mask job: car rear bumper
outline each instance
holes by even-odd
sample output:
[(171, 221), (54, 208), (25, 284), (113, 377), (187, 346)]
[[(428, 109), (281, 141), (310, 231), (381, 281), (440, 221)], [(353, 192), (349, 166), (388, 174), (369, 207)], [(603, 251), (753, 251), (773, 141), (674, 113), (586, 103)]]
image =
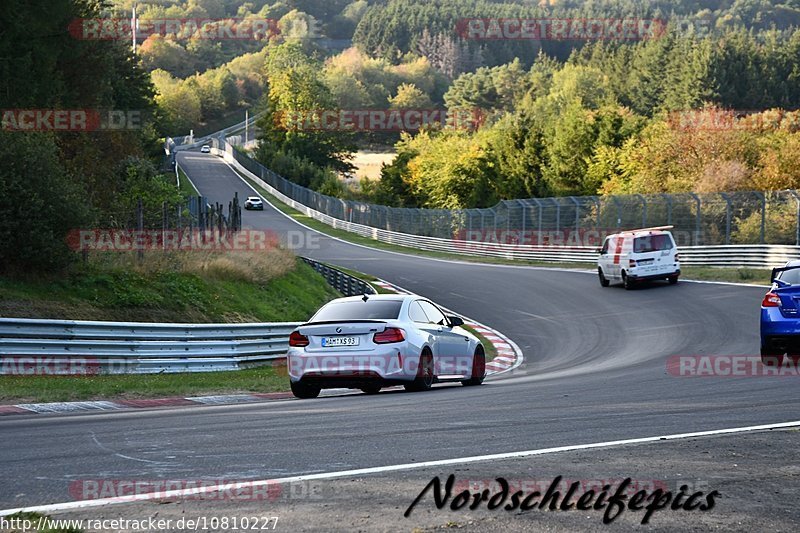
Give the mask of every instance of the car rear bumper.
[(314, 383), (324, 388), (347, 387), (357, 387), (362, 384), (381, 382), (386, 384), (395, 383), (408, 383), (416, 377), (419, 358), (403, 356), (396, 347), (370, 353), (346, 352), (336, 354), (332, 353), (318, 353), (308, 354), (300, 350), (291, 349), (287, 355), (287, 362), (289, 377), (292, 382)]
[(680, 269), (674, 271), (655, 274), (638, 274), (634, 272), (626, 272), (627, 276), (633, 281), (638, 281), (661, 280), (666, 279), (672, 277), (679, 277), (681, 273)]
[(779, 308), (761, 308), (761, 348), (770, 351), (779, 351), (782, 353), (800, 353), (800, 316), (796, 317), (784, 317)]

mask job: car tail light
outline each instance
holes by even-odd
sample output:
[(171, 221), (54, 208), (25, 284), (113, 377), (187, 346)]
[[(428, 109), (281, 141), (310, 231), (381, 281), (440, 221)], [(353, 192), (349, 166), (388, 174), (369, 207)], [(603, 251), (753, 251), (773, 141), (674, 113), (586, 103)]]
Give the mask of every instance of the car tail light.
[(763, 307), (781, 307), (781, 301), (779, 295), (773, 292), (770, 292), (765, 295), (761, 305)]
[(402, 342), (405, 340), (405, 334), (404, 330), (397, 328), (386, 328), (383, 332), (375, 333), (373, 337), (373, 342), (376, 344), (386, 344)]
[(289, 340), (289, 347), (305, 347), (309, 345), (309, 341), (308, 337), (299, 333), (297, 330), (291, 333)]
[(675, 262), (676, 262), (680, 261), (680, 257), (679, 253), (676, 253), (675, 256), (675, 260), (674, 258)]
[(637, 262), (635, 260), (631, 259), (629, 261), (629, 268), (634, 268), (637, 266)]

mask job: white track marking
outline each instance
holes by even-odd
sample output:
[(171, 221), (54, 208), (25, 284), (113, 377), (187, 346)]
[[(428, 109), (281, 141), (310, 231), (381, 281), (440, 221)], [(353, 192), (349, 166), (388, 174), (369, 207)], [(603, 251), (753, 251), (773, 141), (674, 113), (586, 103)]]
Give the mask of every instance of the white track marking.
[(321, 480), (370, 475), (483, 462), (513, 459), (583, 450), (609, 448), (626, 445), (639, 444), (713, 436), (800, 427), (800, 421), (735, 428), (611, 441), (596, 443), (572, 445), (524, 451), (393, 465), (279, 478), (192, 488), (93, 500), (85, 500), (21, 508), (0, 510), (0, 517), (23, 512), (31, 512), (46, 513), (98, 507), (117, 504), (156, 500), (182, 498), (196, 495), (312, 480)]

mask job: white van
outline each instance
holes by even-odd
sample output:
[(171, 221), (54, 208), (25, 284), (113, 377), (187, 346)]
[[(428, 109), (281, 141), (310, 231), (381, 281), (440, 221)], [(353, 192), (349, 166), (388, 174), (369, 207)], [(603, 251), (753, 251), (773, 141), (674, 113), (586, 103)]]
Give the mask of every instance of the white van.
[(665, 227), (650, 228), (628, 231), (608, 236), (605, 240), (602, 248), (598, 249), (598, 271), (600, 282), (603, 287), (608, 287), (612, 281), (623, 283), (626, 289), (630, 289), (639, 281), (665, 279), (671, 284), (677, 284), (680, 274), (679, 256), (675, 241), (669, 230), (672, 226)]

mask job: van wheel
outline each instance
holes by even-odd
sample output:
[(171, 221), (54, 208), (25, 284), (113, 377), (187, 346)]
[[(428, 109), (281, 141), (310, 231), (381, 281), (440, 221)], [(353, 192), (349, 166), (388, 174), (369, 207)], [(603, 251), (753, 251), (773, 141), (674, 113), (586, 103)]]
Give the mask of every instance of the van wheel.
[(670, 285), (674, 285), (678, 283), (679, 277), (677, 276), (672, 276), (668, 277), (668, 282)]
[(601, 268), (598, 268), (599, 280), (602, 287), (609, 287), (610, 283), (610, 281), (605, 277), (603, 272)]
[(375, 385), (370, 385), (362, 387), (361, 388), (360, 390), (365, 394), (369, 395), (373, 395), (378, 394), (381, 390), (382, 386), (379, 384), (373, 384)]
[(629, 278), (625, 272), (622, 272), (622, 278), (624, 287), (627, 291), (633, 289), (634, 285), (630, 278)]

